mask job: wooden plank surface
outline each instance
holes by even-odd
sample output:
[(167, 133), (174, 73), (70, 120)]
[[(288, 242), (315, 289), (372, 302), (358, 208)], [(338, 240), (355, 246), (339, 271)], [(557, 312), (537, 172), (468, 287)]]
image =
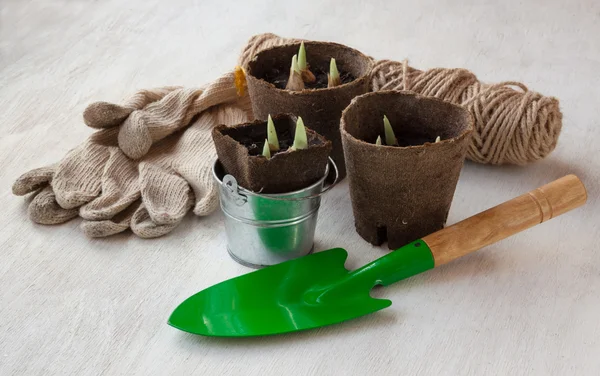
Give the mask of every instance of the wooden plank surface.
[[(600, 374), (600, 201), (600, 104), (600, 4), (596, 1), (465, 2), (403, 1), (264, 1), (132, 1), (0, 0), (0, 208), (0, 375), (232, 374), (249, 375), (375, 375), (596, 375)], [(26, 216), (26, 201), (9, 193), (13, 180), (26, 170), (55, 162), (90, 133), (80, 117), (85, 105), (96, 100), (117, 101), (140, 88), (168, 85), (200, 86), (234, 66), (238, 52), (249, 36), (263, 31), (348, 44), (378, 58), (409, 59), (414, 67), (466, 67), (488, 82), (518, 80), (543, 93), (560, 97), (565, 123), (557, 150), (546, 160), (527, 167), (488, 167), (467, 162), (460, 179), (448, 222), (450, 224), (572, 172), (587, 185), (589, 198), (586, 206), (430, 272), (372, 293), (393, 300), (391, 308), (345, 324), (293, 335), (241, 340), (200, 338), (185, 334), (165, 325), (170, 312), (186, 297), (214, 283), (250, 271), (227, 257), (221, 213), (203, 219), (191, 215), (169, 236), (155, 240), (141, 240), (129, 233), (102, 240), (85, 239), (76, 220), (60, 226), (35, 226)], [(369, 246), (355, 233), (346, 182), (324, 197), (316, 237), (316, 250), (340, 246), (349, 250), (348, 268), (357, 267), (384, 254), (384, 248)]]

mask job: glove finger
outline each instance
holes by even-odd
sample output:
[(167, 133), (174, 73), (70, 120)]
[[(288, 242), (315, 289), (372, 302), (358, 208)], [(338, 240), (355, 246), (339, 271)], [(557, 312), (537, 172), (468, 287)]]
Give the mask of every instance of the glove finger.
[(84, 220), (81, 225), (81, 228), (86, 236), (94, 238), (99, 237), (106, 237), (120, 233), (130, 228), (133, 215), (141, 206), (141, 200), (138, 200), (123, 211), (119, 213), (112, 218), (98, 221)]
[(190, 198), (193, 194), (186, 180), (176, 174), (149, 163), (140, 163), (140, 183), (142, 200), (149, 215), (153, 222), (159, 225), (179, 223), (189, 210), (191, 206)]
[(134, 214), (131, 220), (131, 228), (134, 233), (141, 238), (154, 238), (162, 236), (172, 231), (180, 223), (157, 224), (153, 222), (148, 211), (147, 211), (145, 206), (142, 204), (138, 210)]
[(91, 141), (88, 141), (79, 147), (71, 151), (58, 165), (54, 176), (51, 183), (56, 196), (56, 200), (60, 206), (66, 209), (70, 209), (78, 207), (98, 197), (101, 191), (101, 178), (103, 173), (104, 167), (110, 156), (109, 148)]
[(152, 145), (152, 139), (147, 127), (147, 120), (145, 117), (145, 113), (141, 111), (135, 111), (125, 120), (119, 130), (118, 141), (119, 146), (124, 153), (129, 157), (133, 159), (138, 159), (146, 155)]
[(230, 71), (204, 88), (184, 89), (175, 90), (167, 95), (161, 100), (150, 104), (142, 110), (133, 113), (124, 121), (119, 133), (119, 146), (128, 157), (138, 159), (147, 153), (153, 143), (189, 125), (193, 117), (199, 113), (221, 103), (235, 102), (239, 97), (235, 85), (234, 73)]
[(90, 104), (84, 111), (83, 115), (84, 121), (89, 127), (96, 128), (109, 128), (118, 126), (134, 111), (143, 108), (151, 103), (161, 99), (170, 92), (179, 87), (163, 87), (147, 90), (142, 90), (138, 92), (131, 97), (122, 105), (115, 104), (101, 101)]
[(93, 221), (108, 220), (128, 207), (140, 197), (140, 188), (138, 182), (138, 173), (136, 163), (126, 157), (118, 147), (109, 148), (110, 155), (101, 178), (101, 195), (81, 207), (79, 213), (82, 218)]
[(38, 168), (25, 173), (18, 178), (13, 184), (12, 189), (13, 195), (22, 196), (45, 187), (49, 184), (54, 174), (55, 169), (55, 165), (39, 168)]
[(136, 109), (131, 107), (127, 107), (116, 104), (101, 101), (92, 103), (85, 108), (83, 115), (84, 121), (86, 125), (92, 128), (109, 128), (118, 126)]
[(78, 216), (78, 212), (77, 209), (64, 209), (57, 204), (55, 195), (51, 187), (47, 186), (38, 193), (33, 199), (28, 208), (28, 215), (32, 221), (39, 224), (50, 225), (62, 223), (66, 222)]
[(177, 168), (177, 172), (181, 174), (191, 187), (193, 191), (195, 199), (194, 207), (193, 211), (196, 216), (205, 216), (210, 214), (216, 210), (219, 204), (218, 187), (212, 175), (212, 169), (209, 167), (197, 168), (197, 166), (189, 165), (185, 165)]

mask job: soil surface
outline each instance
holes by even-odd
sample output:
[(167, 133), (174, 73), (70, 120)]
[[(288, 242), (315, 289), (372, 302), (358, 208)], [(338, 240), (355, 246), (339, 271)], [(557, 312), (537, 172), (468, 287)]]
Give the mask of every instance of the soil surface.
[[(250, 156), (262, 155), (264, 144), (266, 137), (266, 125), (263, 127), (244, 127), (236, 129), (235, 131), (231, 130), (228, 134), (235, 140), (247, 148)], [(280, 150), (274, 154), (272, 151), (272, 157), (276, 154), (286, 152), (293, 144), (293, 135), (290, 129), (286, 129), (282, 132), (278, 132), (278, 137)], [(307, 136), (309, 147), (312, 146), (322, 144), (321, 140), (313, 133), (308, 132)]]
[[(418, 146), (422, 145), (428, 142), (431, 143), (435, 143), (435, 137), (427, 137), (426, 135), (418, 134), (397, 134), (398, 145), (394, 145), (394, 147), (399, 147)], [(383, 133), (381, 135), (382, 140), (382, 144), (385, 145), (385, 137)], [(371, 143), (375, 144), (376, 140), (370, 140)]]
[[(289, 69), (281, 70), (277, 68), (274, 68), (265, 74), (263, 79), (281, 89), (285, 89), (289, 76)], [(316, 68), (316, 69), (310, 71), (315, 75), (316, 79), (314, 83), (309, 83), (305, 82), (305, 88), (310, 89), (316, 89), (327, 88), (328, 84), (328, 78), (327, 76), (328, 72)], [(353, 81), (356, 79), (350, 72), (340, 71), (340, 77), (342, 84), (345, 84)]]

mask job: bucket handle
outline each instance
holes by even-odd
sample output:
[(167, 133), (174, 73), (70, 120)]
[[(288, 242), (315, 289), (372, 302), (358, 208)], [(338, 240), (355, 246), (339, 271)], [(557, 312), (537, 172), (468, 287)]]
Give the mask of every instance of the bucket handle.
[[(338, 183), (339, 177), (339, 172), (335, 163), (331, 157), (328, 157), (328, 165), (331, 165), (335, 173), (334, 181), (323, 189), (320, 193), (308, 196), (293, 198), (278, 197), (252, 192), (252, 195), (278, 201), (301, 201), (309, 199), (318, 198), (333, 188)], [(223, 183), (229, 191), (230, 194), (234, 195), (235, 201), (239, 207), (247, 202), (247, 196), (239, 192), (238, 185), (234, 177), (230, 175), (226, 175), (223, 179)]]
[(228, 195), (232, 196), (237, 206), (243, 206), (247, 201), (247, 197), (239, 192), (239, 187), (235, 178), (231, 175), (225, 175), (223, 178), (223, 184), (226, 189)]

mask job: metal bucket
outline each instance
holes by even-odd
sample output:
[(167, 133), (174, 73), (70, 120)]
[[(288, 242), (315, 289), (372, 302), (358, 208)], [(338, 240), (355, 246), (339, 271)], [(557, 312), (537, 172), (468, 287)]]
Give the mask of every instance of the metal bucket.
[[(325, 174), (319, 181), (306, 188), (294, 192), (275, 194), (262, 194), (253, 192), (239, 186), (233, 176), (227, 175), (218, 159), (213, 166), (213, 175), (219, 185), (221, 209), (225, 215), (225, 225), (228, 251), (231, 257), (241, 264), (255, 268), (272, 265), (303, 256), (312, 252), (316, 225), (321, 196), (335, 185), (338, 179), (338, 169), (330, 158)], [(330, 165), (335, 173), (334, 181), (325, 187), (325, 181), (329, 174)]]

